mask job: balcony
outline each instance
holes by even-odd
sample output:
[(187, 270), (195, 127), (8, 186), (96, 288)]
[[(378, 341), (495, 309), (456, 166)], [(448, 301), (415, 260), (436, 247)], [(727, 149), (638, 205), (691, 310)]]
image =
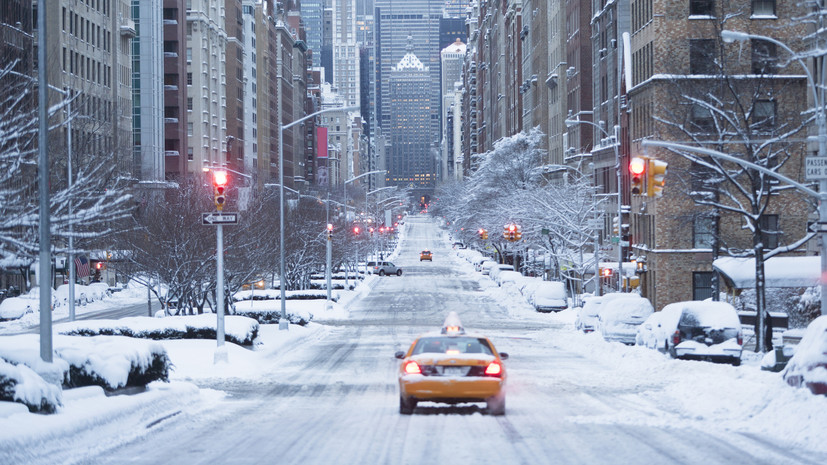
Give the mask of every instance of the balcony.
[(135, 27), (135, 23), (132, 19), (126, 18), (121, 17), (120, 22), (120, 27), (119, 27), (121, 35), (126, 37), (133, 38), (137, 36), (136, 28)]
[(179, 120), (179, 118), (175, 118), (165, 117), (164, 119), (164, 123), (167, 124), (178, 124)]

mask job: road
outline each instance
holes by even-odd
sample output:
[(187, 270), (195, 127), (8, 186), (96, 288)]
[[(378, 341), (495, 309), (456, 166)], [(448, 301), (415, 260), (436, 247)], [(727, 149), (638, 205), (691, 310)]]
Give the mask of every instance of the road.
[[(653, 380), (639, 380), (635, 383), (591, 383), (612, 368), (598, 358), (588, 358), (556, 345), (548, 330), (570, 331), (543, 318), (513, 319), (508, 309), (484, 291), (475, 275), (460, 271), (460, 266), (435, 226), (424, 218), (409, 218), (409, 231), (396, 261), (404, 270), (403, 277), (381, 277), (371, 293), (351, 307), (351, 319), (328, 323), (335, 328), (322, 340), (304, 342), (276, 358), (260, 380), (223, 380), (199, 387), (226, 391), (230, 396), (217, 408), (195, 413), (183, 413), (147, 426), (147, 432), (134, 441), (87, 458), (87, 464), (439, 464), (739, 464), (823, 464), (827, 457), (796, 453), (770, 437), (711, 429), (686, 419), (670, 424), (676, 415), (670, 406), (647, 402), (637, 391), (663, 388)], [(411, 416), (399, 415), (395, 351), (406, 349), (416, 335), (440, 326), (448, 310), (457, 311), (466, 326), (490, 336), (499, 351), (508, 352), (509, 385), (506, 416), (489, 416), (483, 406), (443, 406), (422, 403)], [(426, 247), (434, 252), (434, 261), (419, 263), (418, 252)]]

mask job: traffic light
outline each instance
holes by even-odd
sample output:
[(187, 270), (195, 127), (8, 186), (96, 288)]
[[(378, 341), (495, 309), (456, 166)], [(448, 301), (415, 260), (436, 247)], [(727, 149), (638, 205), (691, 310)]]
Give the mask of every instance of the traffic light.
[(227, 173), (224, 171), (214, 171), (214, 178), (213, 182), (214, 190), (214, 200), (217, 211), (222, 211), (224, 205), (226, 201), (226, 195)]
[(646, 161), (642, 158), (636, 157), (631, 160), (629, 167), (631, 182), (631, 193), (637, 195), (643, 194), (643, 180), (646, 169)]
[(601, 277), (608, 280), (612, 277), (613, 270), (610, 268), (602, 268), (601, 270), (600, 268), (600, 273)]
[(354, 236), (355, 235), (359, 235), (360, 231), (360, 228), (358, 226), (354, 226), (353, 229)]
[(333, 224), (328, 223), (327, 226), (326, 231), (327, 229), (327, 236), (328, 240), (332, 240)]
[(647, 195), (650, 197), (661, 197), (663, 189), (665, 185), (665, 180), (668, 164), (662, 160), (651, 159), (648, 164), (649, 164), (647, 172), (647, 189), (648, 187)]
[(612, 220), (613, 226), (613, 234), (614, 236), (618, 236), (620, 231), (619, 222), (620, 218), (618, 216), (614, 216)]

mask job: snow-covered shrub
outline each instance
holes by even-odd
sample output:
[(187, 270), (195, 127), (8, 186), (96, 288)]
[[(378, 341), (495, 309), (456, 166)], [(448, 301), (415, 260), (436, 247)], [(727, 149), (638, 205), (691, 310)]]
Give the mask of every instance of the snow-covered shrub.
[[(154, 340), (171, 339), (216, 339), (216, 316), (211, 314), (187, 316), (174, 316), (161, 318), (149, 317), (134, 317), (117, 320), (98, 320), (78, 321), (57, 325), (58, 334), (81, 336), (111, 335)], [(260, 324), (254, 319), (235, 315), (225, 315), (225, 340), (240, 345), (250, 345), (257, 336)]]
[(0, 400), (5, 401), (18, 402), (26, 405), (30, 412), (41, 413), (54, 413), (61, 404), (61, 396), (62, 392), (59, 386), (47, 382), (33, 370), (24, 364), (12, 364), (0, 358)]
[(134, 340), (119, 336), (97, 336), (83, 339), (63, 337), (57, 339), (55, 351), (59, 357), (68, 361), (70, 365), (68, 379), (63, 383), (66, 388), (95, 385), (111, 390), (129, 386), (143, 386), (153, 381), (169, 381), (169, 370), (171, 363), (163, 346), (155, 342)]
[[(242, 305), (236, 308), (236, 314), (255, 319), (260, 324), (278, 324), (281, 318), (281, 310), (270, 308), (252, 308)], [(286, 319), (292, 324), (303, 326), (307, 325), (312, 320), (313, 315), (309, 313), (303, 313), (286, 311)]]

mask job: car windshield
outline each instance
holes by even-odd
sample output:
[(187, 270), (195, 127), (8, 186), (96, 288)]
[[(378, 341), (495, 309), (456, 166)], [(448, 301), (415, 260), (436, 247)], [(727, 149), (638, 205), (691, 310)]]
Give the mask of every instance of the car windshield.
[(480, 354), (493, 355), (493, 352), (485, 339), (470, 337), (428, 337), (419, 339), (412, 353), (414, 355), (426, 353), (468, 354)]

